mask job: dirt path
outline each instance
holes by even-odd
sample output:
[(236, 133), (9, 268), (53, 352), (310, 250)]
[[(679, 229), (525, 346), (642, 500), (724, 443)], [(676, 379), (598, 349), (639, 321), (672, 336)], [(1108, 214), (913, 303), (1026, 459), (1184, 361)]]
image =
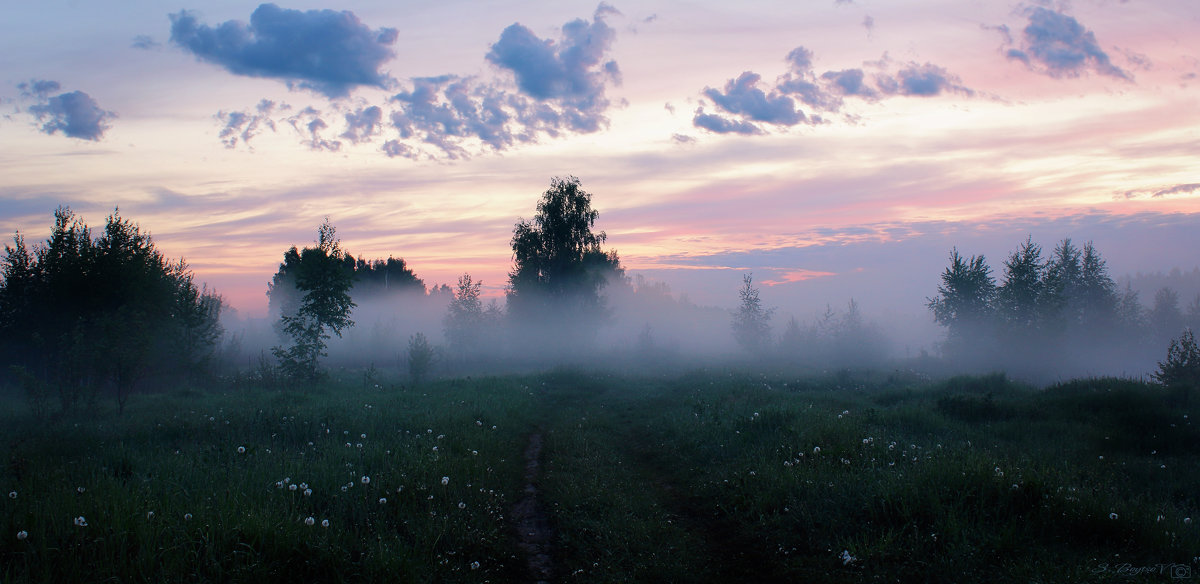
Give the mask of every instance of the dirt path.
[(537, 584), (547, 584), (552, 581), (553, 567), (551, 552), (552, 531), (545, 511), (540, 502), (537, 483), (540, 472), (540, 457), (543, 441), (541, 432), (535, 432), (530, 436), (528, 445), (524, 453), (525, 467), (525, 484), (523, 496), (515, 505), (512, 512), (518, 534), (518, 545), (525, 554), (531, 578)]

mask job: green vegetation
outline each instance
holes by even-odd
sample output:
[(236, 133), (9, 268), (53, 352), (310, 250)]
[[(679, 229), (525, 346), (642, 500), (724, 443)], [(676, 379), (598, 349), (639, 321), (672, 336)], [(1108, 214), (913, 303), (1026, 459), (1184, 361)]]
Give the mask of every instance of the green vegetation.
[(291, 581), (300, 572), (318, 581), (499, 582), (527, 580), (529, 567), (513, 522), (514, 507), (527, 492), (525, 453), (535, 434), (541, 441), (540, 467), (532, 483), (549, 531), (550, 574), (558, 582), (732, 581), (1125, 582), (1131, 570), (1156, 569), (1150, 580), (1168, 580), (1172, 570), (1198, 569), (1200, 508), (1200, 439), (1193, 406), (1179, 404), (1162, 386), (1121, 379), (1078, 380), (1037, 389), (996, 375), (931, 380), (915, 373), (849, 372), (814, 377), (710, 370), (673, 377), (625, 377), (560, 369), (538, 375), (431, 381), (419, 387), (401, 387), (374, 369), (300, 393), (249, 388), (144, 396), (118, 416), (115, 409), (71, 413), (49, 424), (40, 421), (14, 396), (0, 427), (6, 449), (0, 489), (0, 582)]

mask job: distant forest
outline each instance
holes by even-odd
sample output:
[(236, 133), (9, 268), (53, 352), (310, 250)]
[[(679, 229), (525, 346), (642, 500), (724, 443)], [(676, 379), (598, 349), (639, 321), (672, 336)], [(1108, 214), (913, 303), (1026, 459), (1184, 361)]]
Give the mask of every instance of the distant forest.
[[(19, 232), (5, 249), (0, 279), (0, 382), (23, 391), (37, 412), (66, 411), (108, 395), (122, 408), (131, 394), (163, 388), (202, 387), (231, 382), (291, 388), (322, 380), (334, 371), (392, 369), (407, 373), (415, 384), (433, 375), (504, 371), (569, 363), (648, 371), (721, 363), (800, 367), (818, 370), (894, 367), (924, 368), (943, 372), (1001, 370), (1039, 380), (1098, 374), (1145, 375), (1169, 350), (1187, 352), (1182, 331), (1200, 328), (1200, 269), (1113, 279), (1099, 251), (1089, 242), (1080, 247), (1066, 238), (1048, 252), (1028, 238), (995, 269), (981, 256), (964, 256), (955, 248), (926, 308), (947, 333), (938, 354), (895, 361), (881, 328), (867, 319), (852, 298), (841, 311), (830, 307), (813, 322), (775, 323), (774, 308), (763, 305), (750, 273), (730, 296), (738, 305), (733, 311), (695, 305), (663, 284), (627, 276), (616, 251), (603, 249), (606, 233), (594, 229), (598, 215), (577, 177), (553, 178), (532, 219), (515, 224), (511, 243), (514, 260), (503, 301), (482, 302), (480, 282), (464, 273), (455, 284), (429, 287), (402, 258), (367, 259), (345, 252), (329, 219), (319, 227), (316, 246), (287, 249), (267, 286), (270, 330), (224, 330), (221, 315), (224, 305), (216, 292), (197, 285), (187, 264), (163, 257), (147, 233), (114, 211), (97, 234), (67, 208), (56, 210), (50, 239), (29, 247)], [(1155, 290), (1145, 301), (1141, 290)]]

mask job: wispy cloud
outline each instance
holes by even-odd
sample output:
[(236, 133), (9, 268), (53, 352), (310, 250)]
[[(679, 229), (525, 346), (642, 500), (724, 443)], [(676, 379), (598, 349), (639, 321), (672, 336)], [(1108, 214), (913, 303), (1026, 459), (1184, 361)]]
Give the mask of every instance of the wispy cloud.
[(230, 20), (213, 27), (199, 22), (195, 13), (186, 10), (171, 14), (171, 42), (205, 61), (221, 66), (231, 73), (245, 76), (280, 79), (293, 86), (315, 91), (331, 98), (345, 97), (358, 86), (391, 87), (393, 79), (379, 69), (395, 55), (390, 47), (397, 38), (398, 32), (392, 28), (370, 29), (351, 11), (317, 10), (301, 11), (281, 8), (273, 4), (262, 4), (252, 14), (249, 22)]

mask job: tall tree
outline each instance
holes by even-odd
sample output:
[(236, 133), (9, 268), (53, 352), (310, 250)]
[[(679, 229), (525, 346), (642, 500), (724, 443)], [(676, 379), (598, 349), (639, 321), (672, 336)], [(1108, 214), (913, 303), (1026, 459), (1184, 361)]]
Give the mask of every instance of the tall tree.
[(537, 206), (537, 213), (532, 221), (521, 220), (516, 224), (511, 242), (515, 266), (509, 274), (507, 297), (509, 314), (520, 322), (545, 322), (546, 318), (557, 319), (570, 316), (582, 321), (594, 323), (606, 316), (605, 300), (601, 293), (609, 278), (623, 274), (617, 253), (600, 249), (606, 238), (606, 233), (592, 231), (598, 214), (591, 206), (592, 195), (582, 189), (579, 179), (573, 176), (562, 178), (554, 177)]
[(459, 279), (453, 298), (449, 304), (447, 313), (443, 319), (444, 331), (447, 343), (452, 350), (461, 355), (471, 352), (479, 348), (483, 336), (486, 314), (480, 297), (482, 281), (472, 281), (470, 274), (463, 274)]
[[(299, 295), (299, 302), (294, 311), (280, 315), (281, 331), (293, 341), (290, 347), (274, 347), (273, 352), (287, 375), (297, 378), (314, 380), (320, 377), (319, 359), (326, 355), (325, 349), (332, 333), (340, 336), (343, 329), (354, 324), (349, 315), (355, 305), (349, 293), (353, 283), (353, 274), (345, 268), (346, 260), (353, 261), (350, 256), (342, 251), (333, 226), (327, 217), (319, 228), (317, 246), (297, 251), (294, 246), (285, 253), (285, 264), (289, 258), (293, 260), (295, 288)], [(287, 266), (282, 264), (279, 271), (284, 271)]]
[(955, 247), (951, 252), (949, 265), (942, 274), (937, 296), (929, 299), (927, 305), (933, 313), (935, 321), (948, 329), (948, 344), (954, 351), (962, 350), (991, 335), (991, 323), (996, 286), (990, 270), (983, 255), (964, 258)]
[(734, 337), (740, 346), (751, 354), (762, 356), (768, 347), (771, 339), (770, 322), (774, 309), (764, 307), (759, 296), (759, 291), (753, 284), (752, 274), (744, 274), (743, 279), (743, 285), (739, 290), (740, 307), (734, 312), (731, 325)]

